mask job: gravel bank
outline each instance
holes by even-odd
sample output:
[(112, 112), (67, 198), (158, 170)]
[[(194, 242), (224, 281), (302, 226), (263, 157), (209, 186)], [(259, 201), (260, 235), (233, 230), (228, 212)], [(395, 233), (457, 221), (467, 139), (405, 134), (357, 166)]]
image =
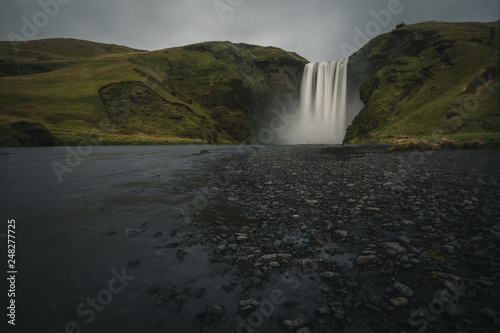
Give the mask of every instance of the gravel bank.
[[(236, 160), (222, 162), (218, 171), (228, 173), (231, 181), (229, 186), (220, 189), (218, 197), (224, 200), (214, 214), (201, 214), (197, 219), (206, 231), (212, 234), (211, 262), (234, 273), (227, 275), (227, 293), (238, 293), (239, 332), (265, 331), (266, 325), (278, 325), (285, 332), (493, 332), (500, 329), (500, 156), (500, 151), (468, 150), (464, 151), (390, 152), (374, 147), (340, 147), (309, 145), (255, 149)], [(197, 331), (216, 329), (216, 323), (199, 321), (193, 325)]]

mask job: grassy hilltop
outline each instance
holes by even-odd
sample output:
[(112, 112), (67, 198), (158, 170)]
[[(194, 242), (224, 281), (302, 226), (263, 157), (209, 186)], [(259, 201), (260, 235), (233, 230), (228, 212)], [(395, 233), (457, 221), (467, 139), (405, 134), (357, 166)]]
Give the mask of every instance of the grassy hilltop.
[[(83, 143), (116, 144), (236, 143), (247, 142), (251, 131), (269, 125), (274, 114), (272, 110), (282, 108), (297, 101), (303, 68), (308, 61), (294, 53), (275, 48), (225, 42), (208, 42), (150, 52), (118, 46), (71, 39), (48, 39), (22, 43), (16, 53), (9, 42), (0, 42), (0, 146), (66, 145)], [(486, 145), (498, 145), (500, 129), (500, 21), (488, 23), (448, 23), (430, 22), (406, 26), (376, 37), (349, 58), (348, 88), (358, 90), (364, 106), (348, 128), (344, 143), (401, 143), (424, 140), (431, 142), (445, 138), (456, 141), (479, 140)]]
[(365, 105), (348, 129), (344, 143), (372, 142), (398, 142), (412, 140), (436, 141), (445, 138), (456, 141), (479, 139), (485, 144), (497, 144), (500, 139), (500, 56), (500, 21), (489, 23), (445, 23), (431, 22), (406, 26), (376, 37), (349, 58), (349, 80), (352, 85), (360, 86), (360, 96)]
[(226, 42), (209, 42), (150, 52), (137, 50), (122, 46), (102, 44), (72, 39), (49, 39), (22, 43), (17, 54), (8, 42), (0, 42), (0, 98), (2, 105), (0, 116), (0, 145), (16, 146), (45, 145), (52, 143), (59, 145), (76, 144), (88, 141), (106, 144), (244, 143), (249, 137), (251, 120), (267, 109), (281, 107), (291, 100), (296, 99), (303, 67), (307, 61), (296, 54), (272, 47), (264, 47)]

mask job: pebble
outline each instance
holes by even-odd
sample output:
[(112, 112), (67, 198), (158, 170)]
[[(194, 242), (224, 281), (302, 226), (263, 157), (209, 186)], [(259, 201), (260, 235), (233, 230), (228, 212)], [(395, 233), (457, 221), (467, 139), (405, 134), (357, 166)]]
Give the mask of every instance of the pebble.
[(466, 313), (465, 309), (459, 304), (452, 303), (448, 303), (445, 308), (445, 312), (449, 315), (453, 317), (455, 317), (464, 316)]
[(259, 305), (259, 303), (257, 300), (253, 299), (249, 299), (247, 300), (243, 300), (238, 303), (239, 311), (242, 312), (251, 312), (255, 310)]
[(394, 284), (394, 288), (399, 292), (405, 296), (407, 297), (411, 297), (414, 296), (414, 293), (412, 289), (398, 281), (397, 280)]
[(136, 235), (143, 232), (144, 230), (140, 228), (127, 228), (123, 230), (126, 237), (128, 237)]
[(355, 257), (354, 263), (359, 266), (362, 266), (367, 265), (371, 263), (377, 259), (378, 258), (374, 255), (370, 255), (366, 256), (360, 256), (356, 258)]
[(295, 332), (299, 329), (304, 327), (309, 321), (307, 317), (301, 312), (297, 310), (293, 310), (286, 313), (280, 317), (280, 321), (283, 326), (287, 331), (291, 332)]
[(230, 271), (233, 267), (231, 265), (223, 263), (214, 263), (209, 266), (209, 270), (216, 274), (221, 274), (223, 275)]
[(323, 278), (327, 279), (331, 279), (340, 277), (340, 275), (336, 273), (329, 271), (325, 272), (320, 273), (320, 277)]
[(388, 252), (391, 251), (392, 251), (396, 253), (402, 253), (406, 251), (407, 250), (398, 243), (396, 242), (389, 242), (384, 245)]
[(389, 301), (392, 305), (396, 307), (400, 307), (408, 304), (408, 299), (404, 297), (399, 297), (395, 298), (389, 299)]
[(127, 265), (131, 267), (135, 267), (139, 266), (140, 262), (140, 260), (132, 260), (128, 262)]
[(206, 311), (208, 315), (219, 317), (223, 316), (225, 313), (225, 311), (223, 307), (221, 306), (209, 306)]
[(348, 232), (344, 230), (335, 230), (335, 234), (343, 238), (346, 238), (348, 236)]
[(497, 312), (490, 308), (486, 307), (484, 308), (482, 308), (479, 313), (484, 316), (492, 319), (498, 316), (499, 315), (498, 312)]
[[(331, 326), (333, 331), (353, 331), (365, 324), (365, 331), (391, 331), (391, 323), (399, 321), (407, 325), (411, 312), (429, 308), (433, 301), (442, 300), (444, 313), (434, 315), (431, 330), (439, 331), (444, 327), (457, 331), (496, 331), (491, 327), (500, 326), (500, 318), (496, 312), (498, 277), (492, 274), (494, 267), (500, 267), (500, 223), (496, 223), (496, 214), (500, 209), (499, 193), (500, 177), (495, 166), (500, 165), (500, 154), (496, 151), (436, 151), (382, 152), (364, 153), (365, 147), (359, 148), (304, 145), (256, 149), (233, 158), (240, 167), (229, 169), (222, 167), (223, 172), (230, 171), (231, 185), (219, 189), (220, 201), (238, 210), (239, 216), (226, 215), (223, 207), (215, 221), (224, 221), (224, 225), (239, 232), (220, 237), (211, 236), (207, 246), (227, 251), (209, 251), (213, 265), (222, 264), (221, 274), (229, 274), (225, 283), (231, 287), (228, 295), (242, 299), (237, 305), (242, 318), (258, 309), (259, 301), (246, 299), (251, 295), (265, 304), (271, 296), (263, 290), (280, 285), (287, 289), (285, 301), (274, 313), (285, 330), (305, 332)], [(459, 318), (458, 323), (449, 325), (450, 317)], [(238, 220), (239, 226), (231, 226), (231, 220)], [(184, 246), (184, 241), (177, 239), (178, 246)], [(289, 316), (282, 315), (283, 311), (290, 311)]]

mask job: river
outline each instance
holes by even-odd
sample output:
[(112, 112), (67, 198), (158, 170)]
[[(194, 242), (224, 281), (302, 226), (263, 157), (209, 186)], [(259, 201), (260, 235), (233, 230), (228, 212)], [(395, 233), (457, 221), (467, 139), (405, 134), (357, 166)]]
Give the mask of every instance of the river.
[[(197, 190), (209, 183), (208, 175), (215, 162), (247, 147), (227, 146), (129, 146), (125, 147), (92, 147), (90, 151), (74, 148), (0, 148), (1, 201), (0, 206), (4, 222), (1, 234), (2, 249), (6, 250), (7, 220), (16, 219), (16, 289), (16, 332), (190, 332), (195, 314), (206, 311), (207, 306), (218, 304), (231, 308), (231, 304), (238, 301), (220, 289), (223, 277), (213, 277), (208, 270), (208, 255), (201, 244), (191, 244), (184, 251), (189, 254), (179, 260), (176, 247), (165, 247), (174, 242), (188, 242), (190, 238), (202, 238), (177, 207), (181, 204), (192, 205)], [(160, 307), (153, 301), (155, 287), (172, 286), (181, 297), (177, 304)], [(228, 323), (224, 331), (235, 331), (237, 323)], [(200, 154), (207, 148), (211, 153)]]

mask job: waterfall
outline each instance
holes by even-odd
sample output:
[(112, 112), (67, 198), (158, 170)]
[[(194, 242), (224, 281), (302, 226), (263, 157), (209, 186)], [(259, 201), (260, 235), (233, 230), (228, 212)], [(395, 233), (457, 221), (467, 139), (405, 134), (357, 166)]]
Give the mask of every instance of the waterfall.
[(310, 63), (306, 65), (303, 74), (301, 89), (301, 100), (300, 111), (292, 133), (288, 133), (288, 140), (291, 143), (318, 143), (341, 144), (344, 138), (346, 130), (346, 108), (347, 60), (337, 60), (327, 63)]

